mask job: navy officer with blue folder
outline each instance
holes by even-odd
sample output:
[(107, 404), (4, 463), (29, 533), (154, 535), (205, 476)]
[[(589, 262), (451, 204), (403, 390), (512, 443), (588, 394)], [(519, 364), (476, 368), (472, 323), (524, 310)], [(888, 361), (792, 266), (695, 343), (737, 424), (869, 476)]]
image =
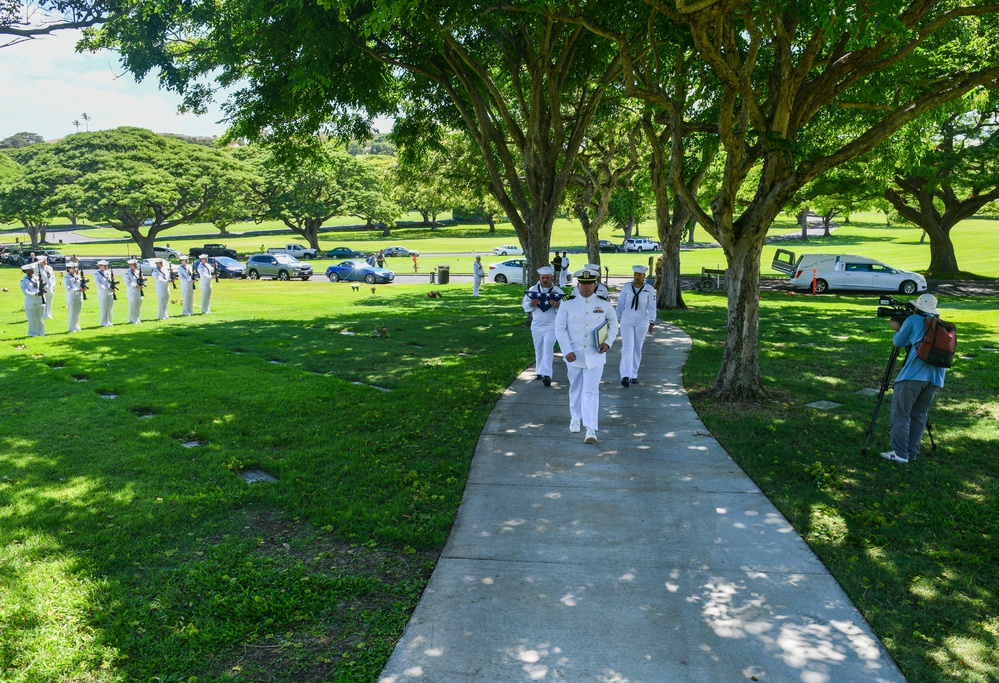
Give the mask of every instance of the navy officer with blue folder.
[(574, 273), (578, 285), (575, 293), (562, 301), (557, 313), (555, 327), (556, 338), (567, 365), (569, 384), (570, 432), (577, 433), (585, 427), (585, 443), (597, 443), (599, 396), (598, 391), (607, 354), (618, 334), (618, 321), (613, 307), (607, 298), (595, 293), (598, 272), (585, 268)]

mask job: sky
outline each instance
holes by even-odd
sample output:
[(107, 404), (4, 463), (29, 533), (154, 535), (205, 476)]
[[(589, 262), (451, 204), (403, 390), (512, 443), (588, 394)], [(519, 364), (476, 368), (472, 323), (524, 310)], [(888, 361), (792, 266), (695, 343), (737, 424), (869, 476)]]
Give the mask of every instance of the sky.
[(225, 131), (221, 112), (216, 108), (201, 116), (177, 113), (180, 96), (159, 88), (155, 77), (148, 77), (140, 84), (120, 67), (117, 53), (77, 54), (74, 48), (79, 33), (67, 31), (0, 49), (0, 140), (21, 131), (38, 133), (46, 140), (56, 139), (77, 131), (72, 122), (78, 119), (81, 131), (87, 130), (81, 114), (88, 113), (90, 130), (102, 130), (126, 125), (146, 128), (158, 133), (217, 136)]

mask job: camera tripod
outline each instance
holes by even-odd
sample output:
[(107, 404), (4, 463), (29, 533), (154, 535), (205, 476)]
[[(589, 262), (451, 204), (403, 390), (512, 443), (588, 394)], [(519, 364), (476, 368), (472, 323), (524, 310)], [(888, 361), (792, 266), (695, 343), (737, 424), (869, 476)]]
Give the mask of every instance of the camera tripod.
[[(864, 446), (860, 453), (865, 456), (867, 453), (869, 442), (873, 434), (884, 396), (889, 386), (894, 368), (901, 349), (900, 347), (893, 347), (882, 380), (873, 415), (870, 425), (867, 430)], [(929, 437), (932, 451), (937, 449), (933, 438), (931, 426), (928, 419), (925, 426), (926, 433)]]

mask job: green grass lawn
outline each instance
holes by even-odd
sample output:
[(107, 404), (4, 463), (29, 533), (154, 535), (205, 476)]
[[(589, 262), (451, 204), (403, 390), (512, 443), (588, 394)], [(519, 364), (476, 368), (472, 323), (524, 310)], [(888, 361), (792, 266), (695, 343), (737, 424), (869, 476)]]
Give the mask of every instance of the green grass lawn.
[[(875, 398), (853, 393), (867, 387), (879, 388), (891, 348), (891, 331), (886, 320), (875, 318), (876, 297), (767, 297), (762, 301), (760, 368), (773, 399), (761, 406), (713, 402), (707, 394), (720, 365), (725, 329), (725, 303), (722, 295), (689, 295), (690, 310), (665, 315), (685, 329), (695, 340), (683, 379), (698, 412), (708, 428), (800, 532), (859, 607), (911, 683), (953, 681), (981, 683), (999, 680), (999, 487), (995, 465), (999, 450), (999, 352), (985, 350), (999, 348), (999, 298), (940, 299), (941, 315), (958, 326), (960, 359), (947, 375), (945, 388), (938, 392), (929, 416), (938, 449), (932, 452), (925, 437), (919, 462), (903, 466), (885, 461), (877, 454), (888, 449), (890, 394), (886, 397), (867, 456), (860, 453), (874, 412)], [(803, 406), (820, 398), (843, 404), (833, 411), (820, 411)]]
[[(400, 243), (421, 252), (420, 271), (425, 273), (437, 265), (448, 265), (454, 273), (471, 273), (474, 253), (482, 254), (486, 263), (499, 262), (504, 258), (492, 254), (493, 248), (504, 244), (518, 244), (518, 239), (510, 223), (499, 223), (495, 234), (490, 235), (486, 224), (465, 224), (434, 229), (423, 227), (396, 228), (391, 238), (383, 238), (380, 231), (364, 231), (322, 235), (320, 245), (325, 249), (344, 245), (362, 251), (372, 251)], [(910, 226), (886, 226), (883, 216), (876, 214), (855, 214), (851, 223), (840, 227), (830, 236), (766, 245), (762, 256), (761, 275), (779, 276), (770, 266), (777, 248), (785, 248), (798, 253), (845, 253), (874, 257), (898, 268), (923, 272), (929, 266), (929, 243), (919, 244), (921, 232)], [(962, 222), (952, 233), (959, 265), (964, 271), (991, 278), (999, 277), (999, 260), (994, 257), (999, 245), (999, 234), (994, 218), (978, 217)], [(183, 237), (193, 233), (213, 234), (212, 225), (195, 224), (166, 231), (158, 241), (184, 252), (208, 242), (222, 242), (242, 253), (282, 246), (288, 242), (305, 243), (292, 233), (259, 237), (195, 238)], [(702, 268), (725, 268), (725, 258), (721, 248), (698, 248), (681, 251), (681, 270), (684, 275), (699, 275)], [(553, 226), (552, 248), (579, 249), (585, 243), (578, 221), (560, 218)], [(134, 244), (83, 244), (57, 246), (65, 253), (83, 256), (138, 253)], [(607, 254), (601, 254), (601, 264), (611, 269), (612, 275), (629, 275), (633, 264), (647, 262), (651, 254)], [(798, 234), (793, 217), (780, 216), (771, 228), (771, 236)], [(282, 225), (274, 221), (262, 224), (238, 224), (231, 227), (234, 233), (255, 229), (280, 229)], [(412, 273), (410, 259), (389, 259), (388, 267), (400, 273)], [(617, 242), (623, 240), (623, 233), (609, 226), (600, 233), (602, 238)], [(85, 234), (110, 238), (121, 237), (123, 233), (110, 229), (89, 230)], [(641, 227), (641, 234), (655, 236), (655, 224), (647, 220)], [(698, 245), (703, 246), (711, 241), (699, 227), (695, 233)], [(582, 254), (570, 254), (572, 268), (582, 265)], [(349, 224), (357, 221), (353, 218), (331, 219), (330, 224)], [(323, 271), (331, 261), (321, 260), (315, 263), (316, 271)], [(409, 214), (406, 218), (418, 221), (419, 214)], [(52, 233), (51, 239), (58, 240), (58, 233)], [(3, 239), (12, 241), (13, 232)]]
[[(443, 286), (444, 300), (427, 300), (425, 286), (378, 286), (374, 293), (325, 282), (221, 281), (211, 316), (154, 321), (151, 298), (141, 326), (124, 325), (125, 299), (117, 303), (116, 328), (98, 329), (94, 297), (84, 305), (83, 332), (67, 336), (62, 295), (46, 338), (27, 339), (15, 269), (0, 271), (0, 372), (5, 388), (0, 424), (0, 681), (375, 681), (421, 592), (453, 521), (479, 431), (500, 392), (533, 357), (519, 305), (521, 287), (488, 287), (474, 300), (467, 286)], [(695, 338), (684, 379), (703, 421), (800, 531), (861, 608), (910, 681), (988, 681), (999, 679), (999, 625), (996, 478), (999, 358), (997, 299), (942, 299), (941, 310), (958, 325), (961, 355), (931, 413), (939, 450), (911, 466), (892, 465), (876, 455), (887, 446), (887, 403), (869, 456), (859, 454), (875, 402), (853, 392), (878, 385), (891, 347), (887, 323), (875, 317), (876, 298), (767, 296), (762, 305), (761, 369), (774, 400), (758, 406), (719, 404), (707, 398), (724, 343), (725, 298), (688, 293), (691, 310), (666, 314)], [(280, 481), (247, 485), (235, 473), (261, 467)], [(835, 412), (820, 412), (802, 406), (820, 398), (843, 403)]]

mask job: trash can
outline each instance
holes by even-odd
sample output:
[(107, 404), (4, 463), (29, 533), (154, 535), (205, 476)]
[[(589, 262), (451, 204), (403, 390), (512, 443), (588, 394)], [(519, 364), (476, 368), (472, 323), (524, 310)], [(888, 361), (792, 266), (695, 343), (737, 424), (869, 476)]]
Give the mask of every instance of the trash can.
[(438, 284), (444, 285), (449, 283), (449, 265), (438, 265), (437, 269), (438, 275)]

